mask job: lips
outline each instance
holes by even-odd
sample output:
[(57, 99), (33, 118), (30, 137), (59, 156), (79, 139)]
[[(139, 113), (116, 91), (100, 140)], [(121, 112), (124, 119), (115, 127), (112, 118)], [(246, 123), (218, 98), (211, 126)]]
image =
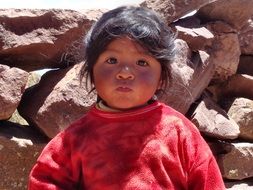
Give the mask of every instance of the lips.
[(131, 88), (127, 87), (120, 87), (116, 88), (117, 91), (122, 92), (131, 92), (133, 90)]

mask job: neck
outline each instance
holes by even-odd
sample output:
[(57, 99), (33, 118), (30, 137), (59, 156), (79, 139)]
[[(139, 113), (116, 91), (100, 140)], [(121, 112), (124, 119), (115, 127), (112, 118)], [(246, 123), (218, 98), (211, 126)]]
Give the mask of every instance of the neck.
[(99, 100), (96, 105), (96, 108), (103, 111), (112, 112), (123, 112), (128, 110), (132, 110), (134, 109), (143, 107), (148, 105), (154, 102), (156, 100), (151, 100), (146, 103), (146, 104), (136, 107), (124, 110), (122, 109), (113, 108), (107, 105), (106, 102), (102, 101), (104, 100)]

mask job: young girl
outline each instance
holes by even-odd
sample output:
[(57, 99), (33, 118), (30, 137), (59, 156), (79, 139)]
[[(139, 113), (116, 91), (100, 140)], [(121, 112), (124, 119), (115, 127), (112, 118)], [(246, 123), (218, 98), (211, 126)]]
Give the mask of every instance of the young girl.
[(170, 64), (173, 53), (174, 36), (164, 22), (153, 12), (144, 8), (136, 7), (120, 7), (104, 14), (92, 28), (86, 38), (85, 50), (86, 62), (83, 69), (98, 95), (98, 101), (88, 113), (54, 138), (44, 149), (30, 175), (29, 190), (72, 190), (76, 189), (105, 190), (135, 189), (140, 190), (164, 189), (171, 190), (221, 190), (225, 189), (217, 164), (209, 148), (194, 125), (181, 114), (160, 102), (154, 98), (156, 93), (164, 89), (170, 81)]

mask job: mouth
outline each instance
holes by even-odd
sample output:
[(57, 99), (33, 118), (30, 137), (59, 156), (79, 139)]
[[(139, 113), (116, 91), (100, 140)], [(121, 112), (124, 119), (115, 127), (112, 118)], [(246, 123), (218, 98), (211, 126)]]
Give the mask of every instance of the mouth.
[(130, 92), (133, 90), (131, 88), (127, 87), (119, 87), (115, 89), (117, 90), (115, 91), (122, 92)]

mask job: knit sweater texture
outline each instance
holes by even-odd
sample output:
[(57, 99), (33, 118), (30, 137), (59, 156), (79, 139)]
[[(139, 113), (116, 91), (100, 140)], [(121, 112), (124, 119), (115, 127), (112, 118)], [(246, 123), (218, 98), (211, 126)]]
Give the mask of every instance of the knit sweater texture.
[(200, 134), (197, 128), (185, 117), (165, 104), (156, 101), (147, 106), (129, 111), (121, 112), (107, 112), (99, 110), (95, 106), (85, 115), (65, 130), (61, 132), (47, 144), (38, 159), (30, 174), (29, 187), (30, 190), (73, 190), (77, 189), (98, 190), (187, 190), (225, 190), (224, 184), (218, 167), (215, 159), (207, 144)]

